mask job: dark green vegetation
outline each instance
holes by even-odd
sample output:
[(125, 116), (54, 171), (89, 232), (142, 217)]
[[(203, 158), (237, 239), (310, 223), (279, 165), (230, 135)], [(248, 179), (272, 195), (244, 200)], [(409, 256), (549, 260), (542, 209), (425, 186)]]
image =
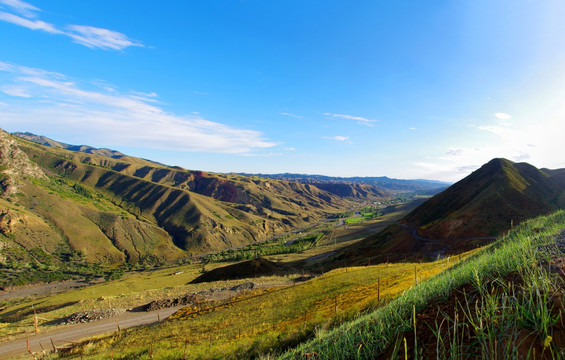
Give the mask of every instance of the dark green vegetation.
[(320, 239), (324, 236), (324, 233), (312, 233), (298, 238), (294, 240), (285, 241), (286, 237), (267, 242), (248, 245), (238, 249), (231, 249), (204, 256), (202, 259), (206, 262), (235, 261), (251, 259), (256, 257), (263, 256), (302, 252), (316, 245)]
[(286, 265), (276, 263), (260, 257), (257, 258), (218, 268), (206, 272), (191, 281), (190, 284), (195, 284), (209, 282), (251, 278), (255, 278), (263, 276), (268, 276), (279, 275), (279, 276), (292, 274), (295, 270)]
[(315, 338), (279, 357), (283, 359), (313, 358), (320, 359), (364, 359), (371, 358), (394, 359), (475, 359), (506, 359), (510, 358), (539, 359), (561, 359), (565, 357), (565, 328), (562, 323), (565, 309), (562, 299), (565, 294), (564, 274), (565, 238), (565, 211), (560, 211), (551, 215), (527, 221), (522, 224), (476, 255), (439, 275), (414, 287), (387, 305), (330, 331), (319, 330)]

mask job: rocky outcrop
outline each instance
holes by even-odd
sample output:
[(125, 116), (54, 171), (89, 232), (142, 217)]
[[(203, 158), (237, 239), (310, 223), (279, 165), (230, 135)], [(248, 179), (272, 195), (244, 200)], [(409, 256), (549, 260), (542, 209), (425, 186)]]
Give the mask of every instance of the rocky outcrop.
[(7, 133), (0, 129), (0, 189), (2, 198), (8, 199), (18, 192), (18, 180), (23, 177), (29, 177), (43, 179), (47, 178), (44, 172), (28, 158), (27, 154), (20, 150), (15, 140)]

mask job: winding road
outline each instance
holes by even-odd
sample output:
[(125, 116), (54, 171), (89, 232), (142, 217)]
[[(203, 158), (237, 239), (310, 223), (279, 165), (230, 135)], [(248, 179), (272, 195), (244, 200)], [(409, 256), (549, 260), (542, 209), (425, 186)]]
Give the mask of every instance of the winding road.
[[(97, 335), (115, 332), (118, 328), (123, 329), (131, 327), (155, 323), (170, 316), (183, 306), (180, 306), (148, 312), (127, 312), (121, 315), (88, 323), (69, 325), (29, 336), (29, 347), (31, 352), (41, 354), (43, 349), (48, 352), (53, 350), (52, 342), (57, 347), (66, 347), (83, 339)], [(9, 342), (0, 344), (0, 359), (9, 359), (13, 357), (28, 354), (26, 339), (20, 339)]]

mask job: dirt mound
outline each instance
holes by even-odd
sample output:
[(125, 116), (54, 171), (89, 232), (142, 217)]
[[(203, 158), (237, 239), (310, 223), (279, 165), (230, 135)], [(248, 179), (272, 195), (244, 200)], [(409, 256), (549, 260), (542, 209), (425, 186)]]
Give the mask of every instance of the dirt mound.
[(125, 309), (103, 309), (99, 310), (80, 311), (72, 314), (66, 317), (61, 319), (55, 320), (47, 324), (51, 325), (56, 324), (63, 324), (67, 325), (90, 322), (120, 315), (126, 311)]
[(190, 282), (192, 284), (197, 283), (227, 280), (250, 278), (261, 276), (269, 276), (279, 274), (287, 274), (293, 272), (292, 268), (286, 265), (273, 262), (263, 258), (254, 259), (227, 266), (208, 271)]
[(132, 309), (135, 311), (151, 311), (158, 310), (166, 308), (192, 304), (197, 303), (199, 300), (197, 294), (187, 294), (180, 297), (171, 299), (163, 299), (155, 300), (147, 304), (143, 305), (138, 308)]
[(254, 289), (257, 285), (252, 282), (247, 282), (228, 288), (229, 287), (219, 288), (212, 288), (194, 293), (189, 293), (176, 298), (159, 299), (132, 309), (130, 311), (150, 311), (179, 306), (192, 305), (196, 305), (208, 302), (223, 300), (232, 296), (235, 294)]

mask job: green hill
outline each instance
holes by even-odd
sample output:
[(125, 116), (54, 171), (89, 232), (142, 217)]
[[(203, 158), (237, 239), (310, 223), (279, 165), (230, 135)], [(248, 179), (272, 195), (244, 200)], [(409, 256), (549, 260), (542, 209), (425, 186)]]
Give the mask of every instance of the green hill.
[(27, 140), (1, 132), (0, 147), (4, 155), (0, 159), (3, 194), (0, 202), (0, 263), (11, 275), (6, 277), (4, 282), (23, 276), (28, 268), (60, 270), (60, 265), (69, 257), (81, 264), (98, 264), (102, 266), (116, 266), (126, 263), (158, 264), (190, 256), (254, 243), (299, 228), (311, 226), (354, 205), (353, 201), (382, 199), (389, 196), (386, 192), (370, 190), (346, 189), (341, 196), (312, 185), (291, 181), (191, 171), (124, 155), (101, 154), (83, 148), (71, 151), (49, 139), (50, 147)]
[(459, 253), (490, 242), (524, 220), (549, 213), (563, 207), (565, 203), (565, 170), (540, 170), (527, 163), (514, 163), (505, 159), (493, 159), (471, 174), (423, 203), (412, 211), (397, 224), (390, 226), (381, 232), (340, 250), (326, 260), (324, 266), (331, 268), (338, 266), (365, 264), (370, 260), (374, 263), (390, 261), (402, 261), (407, 258), (433, 259), (439, 256)]
[(565, 188), (551, 174), (526, 163), (514, 163), (505, 159), (494, 159), (470, 175), (428, 201), (407, 216), (404, 220), (407, 224), (418, 227), (418, 234), (427, 238), (447, 238), (451, 239), (498, 235), (510, 228), (511, 224), (516, 224), (526, 219), (551, 212), (562, 205), (558, 200)]
[(565, 213), (561, 211), (549, 215), (526, 221), (474, 256), (423, 283), (419, 284), (384, 306), (333, 329), (320, 331), (308, 341), (281, 355), (278, 359), (299, 359), (304, 358), (329, 359), (563, 359), (565, 343), (563, 327), (564, 310), (562, 300), (564, 289), (563, 276)]

